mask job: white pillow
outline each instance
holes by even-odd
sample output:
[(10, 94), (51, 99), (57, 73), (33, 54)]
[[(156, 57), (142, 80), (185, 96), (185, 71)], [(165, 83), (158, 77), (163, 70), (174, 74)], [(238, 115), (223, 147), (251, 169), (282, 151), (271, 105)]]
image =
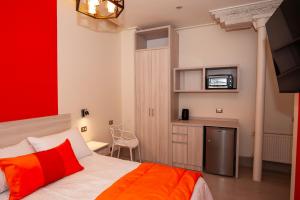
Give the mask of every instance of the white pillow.
[[(15, 145), (6, 147), (1, 149), (0, 150), (0, 158), (4, 158), (17, 157), (23, 155), (34, 153), (34, 150), (27, 140), (24, 140), (19, 143)], [(1, 169), (0, 172), (0, 194), (8, 189), (7, 186), (6, 179), (4, 174)]]
[(80, 159), (87, 156), (92, 154), (91, 150), (88, 147), (86, 143), (80, 133), (77, 129), (71, 129), (57, 134), (46, 136), (38, 138), (32, 137), (28, 137), (27, 139), (29, 142), (37, 152), (51, 149), (61, 144), (67, 139), (69, 139), (74, 152), (78, 160), (79, 159)]

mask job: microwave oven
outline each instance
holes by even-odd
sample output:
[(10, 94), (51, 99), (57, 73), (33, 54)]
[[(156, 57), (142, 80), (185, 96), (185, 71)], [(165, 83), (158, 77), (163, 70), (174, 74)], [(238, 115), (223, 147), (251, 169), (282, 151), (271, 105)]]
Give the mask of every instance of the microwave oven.
[(207, 89), (234, 89), (234, 80), (233, 75), (227, 74), (223, 75), (208, 75), (207, 78)]

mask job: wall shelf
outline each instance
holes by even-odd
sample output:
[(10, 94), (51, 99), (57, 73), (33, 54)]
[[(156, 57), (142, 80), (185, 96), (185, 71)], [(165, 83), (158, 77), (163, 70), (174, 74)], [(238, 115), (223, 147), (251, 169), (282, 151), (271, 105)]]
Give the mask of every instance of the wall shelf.
[(203, 83), (202, 79), (203, 80), (204, 69), (203, 68), (195, 67), (193, 68), (178, 68), (174, 69), (174, 91), (177, 92), (199, 92), (203, 91), (203, 87), (204, 87)]
[(168, 48), (170, 43), (170, 39), (169, 41), (170, 35), (170, 26), (164, 26), (160, 27), (141, 30), (136, 32), (136, 50), (146, 50), (151, 49)]
[[(227, 66), (203, 66), (199, 67), (177, 68), (174, 69), (174, 92), (177, 93), (238, 93), (239, 91), (238, 87), (239, 83), (239, 67), (236, 65), (229, 65)], [(228, 74), (232, 75), (234, 80), (233, 89), (226, 89), (228, 88), (220, 89), (210, 89), (206, 88), (206, 80), (207, 76), (212, 75), (223, 75)]]

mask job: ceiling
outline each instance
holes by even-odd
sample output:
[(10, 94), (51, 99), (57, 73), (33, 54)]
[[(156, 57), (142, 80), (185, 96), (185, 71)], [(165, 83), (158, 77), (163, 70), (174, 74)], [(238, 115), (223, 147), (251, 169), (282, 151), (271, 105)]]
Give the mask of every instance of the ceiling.
[[(176, 27), (182, 27), (198, 25), (212, 23), (213, 21), (212, 17), (209, 14), (209, 10), (221, 8), (255, 2), (259, 0), (125, 0), (125, 10), (118, 19), (118, 23), (125, 28), (135, 27), (137, 26), (143, 28), (170, 24)], [(182, 9), (176, 9), (177, 6), (182, 6)]]

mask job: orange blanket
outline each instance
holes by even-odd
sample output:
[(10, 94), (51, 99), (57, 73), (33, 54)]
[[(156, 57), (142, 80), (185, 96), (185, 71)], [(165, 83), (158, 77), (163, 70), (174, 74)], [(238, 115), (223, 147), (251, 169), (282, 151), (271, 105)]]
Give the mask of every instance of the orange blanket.
[(163, 165), (151, 163), (143, 163), (136, 169), (126, 175), (113, 184), (113, 185), (97, 197), (96, 200), (164, 200), (189, 200), (193, 192), (194, 187), (199, 177), (202, 176), (200, 172), (196, 172), (178, 168), (171, 167)]

